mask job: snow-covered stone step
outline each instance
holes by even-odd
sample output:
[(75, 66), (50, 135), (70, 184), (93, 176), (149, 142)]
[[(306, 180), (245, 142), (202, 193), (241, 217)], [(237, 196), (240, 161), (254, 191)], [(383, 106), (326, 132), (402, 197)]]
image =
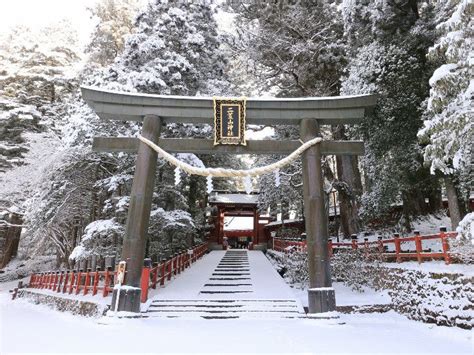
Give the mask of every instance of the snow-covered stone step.
[(304, 317), (304, 312), (298, 303), (294, 300), (158, 300), (154, 300), (147, 311), (142, 314), (147, 317), (178, 318), (195, 318), (218, 319), (253, 318), (297, 318)]
[(304, 311), (295, 300), (154, 300), (150, 306), (147, 312), (144, 312), (143, 316), (150, 317), (175, 318), (195, 318), (218, 319), (253, 318), (297, 318), (304, 317)]

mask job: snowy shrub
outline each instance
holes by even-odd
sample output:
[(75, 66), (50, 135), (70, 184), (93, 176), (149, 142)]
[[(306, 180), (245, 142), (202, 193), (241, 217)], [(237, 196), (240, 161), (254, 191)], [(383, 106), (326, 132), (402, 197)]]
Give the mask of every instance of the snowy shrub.
[(81, 239), (81, 241), (79, 245), (75, 247), (69, 258), (71, 260), (75, 260), (75, 261), (87, 259), (91, 256), (108, 257), (113, 257), (117, 256), (118, 251), (124, 232), (123, 226), (119, 224), (112, 219), (107, 220), (98, 220), (91, 223), (85, 228), (85, 232)]
[(194, 236), (196, 232), (194, 221), (190, 213), (179, 209), (166, 211), (162, 208), (157, 208), (151, 212), (149, 235), (149, 246), (148, 255), (152, 256), (155, 260), (166, 258), (177, 252), (190, 247), (194, 242)]
[(287, 227), (283, 226), (276, 230), (277, 234), (278, 239), (279, 238), (290, 239), (296, 239), (301, 237), (301, 233), (299, 229), (297, 228)]
[(284, 263), (286, 271), (285, 274), (285, 278), (292, 284), (307, 285), (309, 282), (308, 264), (307, 253), (303, 252), (294, 251), (286, 254), (284, 254)]
[(363, 292), (364, 285), (377, 289), (377, 270), (380, 266), (381, 258), (377, 252), (370, 252), (366, 253), (363, 249), (348, 249), (346, 250), (341, 250), (333, 255), (331, 259), (331, 274), (333, 279), (337, 281), (341, 281), (346, 285), (357, 291)]
[(451, 254), (458, 260), (463, 263), (472, 264), (474, 263), (474, 212), (473, 212), (466, 215), (459, 225), (457, 229), (458, 236), (453, 240), (449, 240)]

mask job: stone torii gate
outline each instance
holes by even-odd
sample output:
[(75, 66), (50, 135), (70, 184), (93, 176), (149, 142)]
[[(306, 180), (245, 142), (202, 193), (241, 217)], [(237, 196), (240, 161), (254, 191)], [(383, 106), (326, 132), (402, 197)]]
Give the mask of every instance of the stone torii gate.
[[(300, 125), (300, 140), (249, 140), (246, 145), (214, 145), (214, 140), (161, 138), (161, 126), (171, 123), (214, 124), (213, 98), (140, 94), (106, 91), (83, 86), (81, 95), (102, 119), (137, 121), (143, 122), (141, 135), (171, 153), (220, 154), (224, 153), (241, 154), (289, 154), (301, 146), (301, 141), (306, 142), (320, 136), (320, 125), (357, 124), (376, 104), (376, 95), (362, 95), (346, 97), (246, 99), (246, 120), (248, 124), (265, 125)], [(327, 245), (328, 233), (321, 164), (321, 155), (364, 155), (363, 141), (324, 141), (311, 147), (302, 154), (303, 164), (303, 178), (304, 206), (307, 240), (309, 281), (309, 313), (321, 313), (335, 310), (335, 294), (332, 286)], [(151, 208), (157, 158), (157, 153), (148, 145), (137, 138), (121, 137), (95, 137), (92, 150), (100, 152), (121, 152), (138, 153), (121, 259), (127, 261), (126, 287), (121, 289), (118, 311), (140, 312), (140, 281)]]

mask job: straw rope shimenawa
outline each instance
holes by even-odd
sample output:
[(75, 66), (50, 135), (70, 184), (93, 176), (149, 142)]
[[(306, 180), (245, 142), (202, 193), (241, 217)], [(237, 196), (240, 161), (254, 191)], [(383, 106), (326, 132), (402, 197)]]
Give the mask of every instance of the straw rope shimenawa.
[(286, 157), (274, 163), (261, 167), (254, 168), (246, 170), (240, 170), (220, 168), (202, 168), (196, 167), (179, 160), (148, 139), (140, 135), (138, 135), (139, 140), (146, 144), (158, 153), (160, 157), (164, 158), (166, 160), (171, 164), (191, 175), (218, 177), (236, 177), (257, 176), (270, 173), (289, 164), (295, 160), (308, 148), (323, 141), (322, 137), (317, 137), (304, 143), (289, 155)]

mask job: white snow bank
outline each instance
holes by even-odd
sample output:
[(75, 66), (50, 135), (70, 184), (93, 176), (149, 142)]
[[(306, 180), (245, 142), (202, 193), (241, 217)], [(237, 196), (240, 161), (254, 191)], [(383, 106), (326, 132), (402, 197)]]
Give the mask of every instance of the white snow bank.
[(169, 353), (213, 353), (217, 354), (230, 353), (354, 353), (405, 353), (416, 354), (429, 353), (470, 354), (472, 350), (471, 342), (472, 334), (468, 331), (457, 328), (439, 327), (409, 320), (393, 312), (374, 314), (342, 315), (338, 321), (304, 319), (288, 320), (213, 320), (165, 319), (119, 319), (111, 318), (91, 319), (53, 311), (44, 306), (31, 304), (21, 300), (11, 302), (6, 294), (0, 294), (0, 353), (19, 352), (31, 352), (64, 353), (72, 351), (80, 353), (146, 353), (152, 352)]

